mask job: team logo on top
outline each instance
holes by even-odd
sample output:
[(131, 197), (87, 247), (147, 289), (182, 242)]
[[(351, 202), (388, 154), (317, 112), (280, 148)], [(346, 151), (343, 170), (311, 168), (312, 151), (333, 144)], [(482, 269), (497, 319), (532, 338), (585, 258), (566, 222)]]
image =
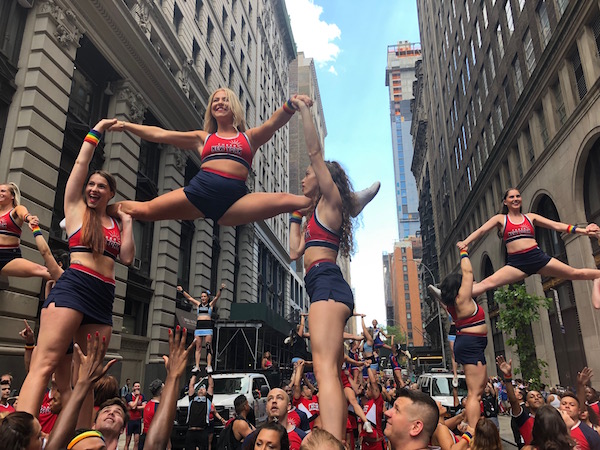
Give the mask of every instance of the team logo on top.
[(211, 153), (213, 154), (226, 153), (234, 155), (241, 156), (243, 151), (241, 142), (237, 138), (226, 143), (221, 143), (215, 144), (211, 146)]

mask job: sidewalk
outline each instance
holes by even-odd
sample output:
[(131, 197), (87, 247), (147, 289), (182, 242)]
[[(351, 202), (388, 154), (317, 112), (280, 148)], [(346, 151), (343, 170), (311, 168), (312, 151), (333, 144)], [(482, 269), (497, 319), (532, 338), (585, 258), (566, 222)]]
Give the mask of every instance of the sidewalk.
[(513, 434), (510, 425), (511, 419), (509, 415), (499, 415), (500, 431), (500, 436), (502, 440), (514, 446), (516, 446)]

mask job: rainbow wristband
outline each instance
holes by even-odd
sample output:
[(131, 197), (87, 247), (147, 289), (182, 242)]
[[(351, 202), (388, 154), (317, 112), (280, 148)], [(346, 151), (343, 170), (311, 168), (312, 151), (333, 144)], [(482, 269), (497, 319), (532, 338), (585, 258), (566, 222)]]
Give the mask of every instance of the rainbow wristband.
[(296, 111), (292, 103), (291, 104), (291, 99), (289, 99), (282, 106), (285, 112), (291, 115), (293, 115), (295, 112)]
[(576, 234), (576, 231), (577, 227), (573, 225), (568, 225), (567, 228), (567, 233), (574, 234)]
[(25, 346), (25, 350), (33, 350), (35, 348), (35, 344), (26, 344)]
[(36, 226), (36, 227), (32, 229), (33, 237), (42, 236), (42, 234), (41, 230), (39, 226)]
[(461, 260), (463, 258), (468, 258), (469, 256), (468, 252), (465, 250), (460, 250), (460, 256)]
[(97, 146), (98, 145), (102, 135), (103, 134), (94, 129), (91, 129), (86, 136), (84, 140), (84, 142), (86, 142), (90, 143), (95, 146)]
[(94, 430), (90, 430), (82, 433), (73, 438), (67, 446), (68, 450), (72, 449), (77, 443), (87, 438), (94, 437), (98, 437), (105, 441), (105, 440), (102, 434), (98, 431)]
[(471, 441), (473, 437), (471, 433), (467, 431), (466, 432), (465, 431), (461, 437), (461, 438), (465, 440), (470, 444)]
[(290, 223), (296, 223), (301, 224), (303, 215), (299, 211), (295, 211), (290, 214)]

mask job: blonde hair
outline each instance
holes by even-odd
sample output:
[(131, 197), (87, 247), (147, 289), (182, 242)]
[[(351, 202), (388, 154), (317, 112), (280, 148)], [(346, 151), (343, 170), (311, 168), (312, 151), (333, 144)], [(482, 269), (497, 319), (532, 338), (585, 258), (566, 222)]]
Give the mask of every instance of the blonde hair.
[(325, 449), (336, 450), (345, 450), (344, 445), (330, 433), (323, 429), (315, 427), (301, 443), (300, 450), (321, 450)]
[(212, 114), (212, 105), (215, 94), (220, 91), (224, 91), (227, 97), (229, 103), (229, 107), (233, 114), (233, 126), (240, 132), (246, 131), (247, 127), (242, 106), (237, 96), (230, 88), (220, 87), (212, 93), (208, 100), (204, 121), (204, 131), (211, 133), (215, 133), (217, 130), (217, 123)]
[(9, 182), (4, 185), (8, 186), (9, 190), (13, 196), (13, 207), (18, 207), (21, 203), (21, 195), (19, 187), (13, 182)]

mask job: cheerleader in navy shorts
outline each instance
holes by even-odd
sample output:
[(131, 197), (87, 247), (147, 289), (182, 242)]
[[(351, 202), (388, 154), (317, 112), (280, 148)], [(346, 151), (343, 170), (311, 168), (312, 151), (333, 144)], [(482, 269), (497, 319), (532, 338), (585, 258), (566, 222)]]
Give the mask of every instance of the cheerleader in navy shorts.
[(467, 422), (474, 429), (480, 417), (480, 402), (487, 379), (486, 362), (484, 351), (487, 345), (487, 327), (483, 309), (472, 299), (471, 294), (473, 286), (473, 273), (471, 263), (466, 250), (461, 250), (461, 268), (462, 274), (451, 274), (444, 279), (441, 284), (441, 301), (455, 320), (456, 332), (456, 338), (454, 346), (454, 354), (457, 363), (462, 364), (466, 378), (468, 392), (465, 409)]
[(302, 182), (303, 193), (312, 200), (304, 234), (301, 231), (302, 214), (297, 211), (292, 214), (290, 226), (290, 257), (295, 260), (304, 255), (306, 289), (311, 301), (309, 315), (314, 372), (319, 386), (320, 414), (323, 428), (340, 440), (345, 439), (346, 415), (346, 401), (340, 379), (341, 375), (340, 362), (343, 358), (343, 331), (347, 320), (352, 314), (354, 306), (353, 294), (336, 263), (338, 252), (347, 256), (352, 250), (352, 228), (350, 212), (353, 202), (351, 185), (341, 166), (335, 162), (325, 162), (311, 114), (304, 102), (293, 100), (294, 106), (300, 110), (306, 144), (311, 163)]
[(506, 246), (507, 254), (507, 264), (480, 282), (473, 284), (472, 296), (476, 297), (487, 291), (497, 287), (516, 283), (533, 274), (572, 280), (594, 280), (594, 291), (597, 295), (593, 302), (595, 308), (600, 308), (600, 269), (579, 269), (573, 268), (558, 260), (549, 256), (540, 249), (535, 238), (535, 226), (539, 226), (559, 232), (591, 236), (595, 236), (600, 232), (600, 228), (594, 223), (588, 225), (584, 228), (550, 220), (538, 214), (531, 213), (522, 214), (522, 201), (520, 192), (516, 189), (512, 188), (506, 191), (503, 198), (503, 213), (494, 216), (464, 240), (457, 243), (457, 248), (467, 250), (470, 244), (483, 236), (494, 228), (498, 229)]
[(27, 277), (41, 277), (47, 280), (51, 278), (47, 269), (43, 266), (23, 258), (21, 253), (20, 244), (23, 223), (29, 223), (39, 231), (39, 222), (38, 217), (30, 214), (25, 206), (20, 205), (20, 192), (18, 186), (13, 182), (0, 185), (0, 274), (4, 276)]
[[(38, 342), (32, 356), (31, 366), (36, 368), (29, 372), (21, 390), (18, 409), (36, 415), (39, 411), (44, 391), (51, 375), (66, 352), (72, 339), (83, 349), (89, 334), (98, 333), (109, 343), (112, 329), (112, 312), (115, 289), (115, 261), (118, 257), (121, 263), (128, 265), (133, 261), (135, 250), (133, 238), (131, 217), (118, 209), (121, 226), (107, 214), (107, 204), (116, 194), (116, 183), (113, 176), (103, 171), (97, 171), (87, 176), (90, 162), (103, 132), (117, 120), (102, 120), (86, 136), (65, 188), (64, 207), (72, 263), (59, 279), (46, 300), (41, 313)], [(82, 406), (82, 411), (93, 408), (91, 404)]]

